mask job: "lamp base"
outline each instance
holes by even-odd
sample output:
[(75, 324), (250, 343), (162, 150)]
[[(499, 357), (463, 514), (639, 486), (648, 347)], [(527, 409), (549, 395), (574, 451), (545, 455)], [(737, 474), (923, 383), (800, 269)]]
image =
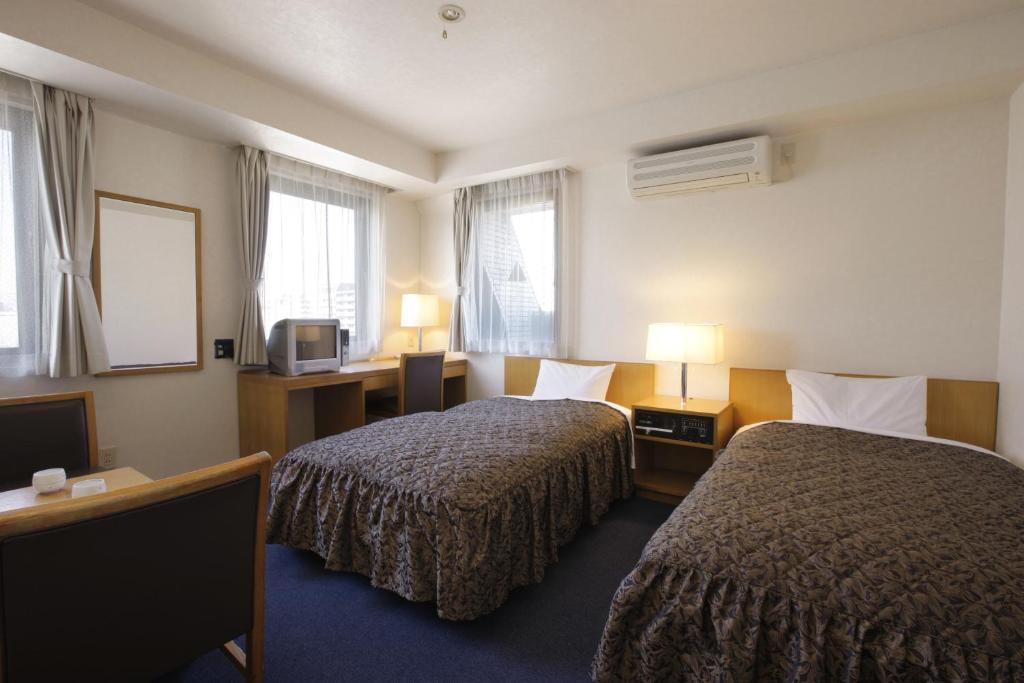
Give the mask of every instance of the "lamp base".
[(685, 408), (687, 397), (687, 386), (688, 382), (687, 371), (687, 363), (681, 363), (681, 396), (680, 407)]

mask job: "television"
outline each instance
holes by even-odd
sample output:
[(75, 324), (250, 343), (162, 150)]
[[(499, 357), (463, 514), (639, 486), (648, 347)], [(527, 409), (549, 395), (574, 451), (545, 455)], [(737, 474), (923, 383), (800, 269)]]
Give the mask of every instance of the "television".
[(267, 345), (268, 362), (270, 371), (287, 376), (292, 376), (310, 373), (335, 371), (348, 362), (348, 330), (341, 328), (338, 319), (283, 319), (276, 322), (271, 330)]

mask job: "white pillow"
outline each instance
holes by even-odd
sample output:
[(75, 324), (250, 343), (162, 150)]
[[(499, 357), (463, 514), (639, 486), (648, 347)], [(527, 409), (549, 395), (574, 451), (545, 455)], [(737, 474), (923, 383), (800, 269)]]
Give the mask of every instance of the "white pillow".
[(787, 370), (787, 377), (792, 389), (793, 420), (841, 427), (862, 428), (926, 436), (927, 402), (927, 378), (919, 376), (886, 379), (852, 378), (795, 370)]
[(565, 363), (542, 359), (538, 377), (532, 397), (536, 399), (560, 399), (571, 398), (595, 400), (605, 400), (608, 388), (615, 366), (614, 364), (599, 366), (588, 366)]

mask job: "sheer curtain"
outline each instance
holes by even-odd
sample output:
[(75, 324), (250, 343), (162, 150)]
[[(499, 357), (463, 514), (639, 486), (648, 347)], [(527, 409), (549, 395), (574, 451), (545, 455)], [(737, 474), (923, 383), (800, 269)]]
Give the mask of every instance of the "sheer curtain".
[(290, 317), (337, 318), (349, 331), (352, 357), (365, 357), (379, 350), (384, 299), (384, 269), (383, 218), (386, 187), (282, 157), (270, 155), (270, 191), (262, 299), (266, 333), (278, 319)]
[(559, 357), (567, 355), (571, 336), (570, 302), (574, 244), (570, 232), (567, 172), (562, 169), (471, 187), (469, 255), (464, 281), (462, 308), (466, 351), (536, 355)]
[(46, 373), (48, 368), (49, 299), (44, 274), (55, 265), (48, 258), (41, 226), (38, 145), (30, 81), (0, 72), (0, 375), (15, 376)]

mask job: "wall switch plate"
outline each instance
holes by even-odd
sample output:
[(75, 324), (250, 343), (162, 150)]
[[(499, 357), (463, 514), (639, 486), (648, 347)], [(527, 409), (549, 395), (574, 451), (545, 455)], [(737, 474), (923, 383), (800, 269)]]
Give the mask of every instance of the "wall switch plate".
[(791, 164), (795, 161), (796, 145), (794, 142), (788, 142), (781, 144), (780, 149), (781, 154), (780, 155), (783, 162), (787, 164)]
[(105, 447), (100, 449), (99, 463), (102, 468), (112, 468), (116, 467), (116, 456), (117, 448), (112, 446), (113, 447)]
[(214, 342), (215, 352), (214, 357), (218, 359), (224, 358), (229, 359), (234, 358), (234, 339), (215, 339)]

